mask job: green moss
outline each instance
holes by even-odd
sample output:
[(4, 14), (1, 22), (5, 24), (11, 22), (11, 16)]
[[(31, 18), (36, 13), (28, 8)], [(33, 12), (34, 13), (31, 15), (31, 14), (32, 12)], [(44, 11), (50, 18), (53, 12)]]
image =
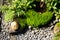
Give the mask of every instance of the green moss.
[(41, 26), (46, 24), (49, 23), (53, 16), (53, 13), (52, 13), (48, 11), (44, 13), (40, 14), (32, 10), (30, 10), (26, 13), (27, 19), (27, 24), (32, 26), (35, 27), (39, 26), (40, 25)]
[(59, 40), (60, 38), (60, 22), (56, 24), (56, 28), (57, 26), (59, 30), (59, 32), (55, 34), (55, 37), (51, 40)]
[(25, 26), (27, 27), (26, 22), (26, 18), (23, 18), (19, 17), (21, 18), (16, 18), (16, 19), (20, 26), (20, 30), (22, 30), (26, 27)]
[[(21, 14), (25, 14), (26, 11), (27, 11), (28, 8), (32, 8), (33, 5), (35, 5), (35, 4), (32, 4), (34, 2), (34, 0), (14, 0), (14, 3), (13, 0), (9, 0), (8, 1), (6, 0), (6, 2), (8, 2), (7, 4), (9, 4), (9, 5), (6, 5), (6, 4), (0, 6), (0, 12), (5, 13), (5, 15), (4, 16), (6, 17), (4, 18), (6, 22), (9, 21), (15, 18), (15, 16), (18, 16), (19, 17)], [(32, 5), (31, 4), (32, 4)], [(14, 12), (13, 12), (14, 11)]]
[(60, 27), (60, 22), (55, 25), (58, 27)]
[(51, 40), (59, 40), (60, 37), (55, 37)]
[(7, 22), (13, 19), (15, 14), (14, 15), (14, 11), (8, 10), (4, 16), (4, 20)]
[(25, 15), (22, 15), (25, 17), (21, 17), (21, 15), (18, 19), (17, 17), (16, 19), (20, 25), (20, 26), (22, 29), (25, 28), (26, 24), (29, 26), (29, 25), (33, 27), (37, 27), (40, 26), (45, 25), (50, 22), (51, 18), (52, 20), (53, 14), (52, 13), (48, 11), (44, 13), (40, 14), (35, 11), (31, 10), (30, 10), (28, 11), (27, 11)]
[(60, 32), (56, 34), (55, 33), (55, 37), (51, 40), (59, 40), (60, 38)]

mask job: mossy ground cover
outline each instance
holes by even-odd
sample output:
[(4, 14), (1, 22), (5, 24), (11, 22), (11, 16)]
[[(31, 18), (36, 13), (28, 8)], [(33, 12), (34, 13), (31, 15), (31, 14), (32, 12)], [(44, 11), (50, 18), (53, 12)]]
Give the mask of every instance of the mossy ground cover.
[(35, 12), (34, 10), (30, 10), (26, 13), (27, 19), (27, 24), (32, 26), (35, 27), (39, 26), (40, 24), (40, 26), (45, 25), (48, 23), (49, 23), (53, 16), (53, 15), (54, 14), (49, 11), (42, 13)]
[(28, 10), (25, 15), (20, 16), (19, 18), (15, 18), (18, 22), (20, 24), (20, 28), (25, 28), (25, 26), (32, 26), (33, 28), (38, 27), (42, 27), (40, 26), (45, 25), (49, 23), (53, 16), (53, 15), (54, 14), (49, 11), (43, 13), (39, 13), (33, 10)]

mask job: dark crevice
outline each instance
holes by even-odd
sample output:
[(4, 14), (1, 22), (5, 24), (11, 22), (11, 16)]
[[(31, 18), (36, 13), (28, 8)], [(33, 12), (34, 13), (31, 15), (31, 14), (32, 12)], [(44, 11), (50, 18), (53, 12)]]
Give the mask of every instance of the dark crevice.
[(56, 5), (57, 9), (60, 9), (60, 3), (59, 3)]
[(46, 4), (43, 2), (33, 1), (35, 2), (31, 3), (36, 5), (36, 7), (33, 6), (32, 9), (36, 10), (35, 11), (43, 13), (44, 12), (47, 10)]

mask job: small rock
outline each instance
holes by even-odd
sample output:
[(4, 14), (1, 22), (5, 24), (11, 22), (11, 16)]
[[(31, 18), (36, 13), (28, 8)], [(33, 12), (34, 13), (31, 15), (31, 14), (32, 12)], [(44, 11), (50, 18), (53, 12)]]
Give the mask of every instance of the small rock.
[(10, 40), (16, 40), (16, 37), (15, 36), (11, 36)]
[(32, 34), (34, 34), (34, 31), (32, 31)]
[(13, 30), (17, 30), (18, 29), (18, 25), (16, 21), (15, 21), (11, 23), (11, 29)]
[(49, 37), (50, 36), (45, 37), (48, 39)]
[(29, 29), (31, 29), (31, 26), (29, 26)]
[(18, 23), (15, 21), (14, 20), (11, 24), (11, 26), (9, 28), (9, 32), (15, 32), (18, 28)]
[[(42, 38), (41, 40), (47, 40), (46, 38)], [(48, 40), (49, 40), (49, 39)]]
[(49, 30), (52, 30), (54, 26), (51, 26)]
[(60, 18), (59, 21), (60, 23)]
[(41, 35), (45, 33), (44, 32), (42, 29), (40, 33)]
[(43, 34), (46, 34), (46, 32), (43, 32)]
[(4, 35), (7, 33), (3, 32)]

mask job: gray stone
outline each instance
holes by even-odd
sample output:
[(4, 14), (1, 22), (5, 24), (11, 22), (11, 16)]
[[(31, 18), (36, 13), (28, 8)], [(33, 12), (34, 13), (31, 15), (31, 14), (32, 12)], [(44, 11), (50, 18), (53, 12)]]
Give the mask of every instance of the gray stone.
[(33, 31), (36, 33), (39, 31), (37, 29)]
[(4, 35), (7, 33), (3, 32), (3, 36)]
[(46, 38), (42, 38), (41, 40), (48, 40)]

